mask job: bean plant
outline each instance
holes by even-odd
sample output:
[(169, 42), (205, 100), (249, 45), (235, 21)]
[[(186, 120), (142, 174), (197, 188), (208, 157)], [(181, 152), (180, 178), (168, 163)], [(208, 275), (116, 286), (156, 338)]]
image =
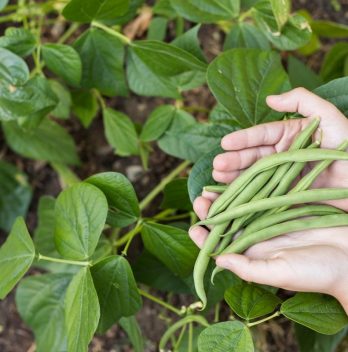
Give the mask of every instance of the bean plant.
[[(217, 274), (213, 285), (208, 277), (203, 284), (208, 299), (203, 310), (194, 286), (193, 270), (199, 251), (187, 234), (187, 229), (197, 221), (191, 204), (206, 185), (213, 187), (212, 160), (220, 151), (220, 138), (233, 131), (266, 122), (297, 117), (273, 111), (264, 103), (266, 96), (302, 86), (331, 102), (348, 117), (347, 43), (338, 41), (329, 48), (318, 74), (300, 60), (318, 52), (327, 38), (338, 40), (348, 38), (348, 27), (334, 22), (313, 19), (307, 11), (292, 11), (290, 0), (159, 0), (148, 4), (142, 0), (0, 0), (0, 122), (5, 145), (20, 158), (41, 161), (54, 170), (60, 178), (62, 190), (57, 197), (45, 196), (40, 198), (37, 213), (37, 226), (29, 231), (24, 220), (33, 197), (31, 182), (19, 166), (0, 159), (0, 228), (9, 233), (0, 250), (0, 298), (4, 300), (14, 288), (17, 309), (24, 322), (34, 332), (37, 352), (86, 352), (94, 334), (103, 334), (116, 324), (126, 332), (134, 351), (147, 351), (146, 340), (137, 321), (144, 301), (149, 300), (162, 307), (166, 331), (158, 343), (159, 351), (257, 351), (256, 326), (281, 315), (293, 322), (301, 351), (318, 351), (318, 345), (332, 352), (348, 331), (348, 318), (339, 303), (331, 296), (314, 293), (296, 293), (287, 299), (277, 288), (248, 283), (227, 271)], [(112, 171), (96, 173), (82, 180), (77, 176), (83, 161), (68, 127), (71, 119), (76, 120), (81, 130), (91, 128), (97, 119), (102, 119), (105, 139), (118, 157), (138, 156), (144, 168), (150, 168), (149, 159), (156, 145), (166, 154), (182, 160), (140, 201), (131, 182), (121, 173)], [(131, 117), (115, 108), (115, 101), (129, 102), (131, 96), (162, 98), (143, 124), (135, 123)], [(202, 28), (214, 28), (224, 38), (220, 50), (207, 59)], [(194, 106), (188, 98), (192, 92), (201, 92), (208, 89), (214, 100), (214, 106)], [(172, 295), (184, 294), (185, 306), (175, 306)], [(162, 196), (161, 208), (154, 211), (153, 201)], [(210, 275), (214, 268), (211, 258), (206, 264)], [(332, 151), (333, 159), (345, 153)], [(326, 213), (326, 209), (310, 209), (314, 212)], [(321, 154), (313, 145), (312, 155)]]

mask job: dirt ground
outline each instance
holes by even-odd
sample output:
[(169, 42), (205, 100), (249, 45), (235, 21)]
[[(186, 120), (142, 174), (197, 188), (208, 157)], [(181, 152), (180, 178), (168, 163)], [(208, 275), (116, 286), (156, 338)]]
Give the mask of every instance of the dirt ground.
[[(121, 158), (115, 155), (105, 140), (101, 117), (94, 121), (89, 129), (84, 130), (75, 119), (71, 119), (64, 124), (76, 141), (82, 161), (82, 167), (75, 170), (80, 177), (84, 178), (95, 173), (105, 171), (116, 171), (125, 174), (133, 183), (140, 200), (171, 170), (180, 162), (176, 159), (162, 153), (155, 145), (150, 158), (149, 171), (143, 171), (139, 157)], [(37, 221), (36, 214), (38, 199), (43, 195), (51, 195), (56, 196), (60, 190), (59, 181), (54, 171), (46, 164), (41, 162), (25, 160), (12, 153), (5, 144), (3, 135), (0, 131), (0, 155), (6, 160), (16, 164), (19, 168), (27, 173), (34, 190), (34, 198), (30, 208), (27, 220), (30, 230), (34, 229)], [(21, 320), (15, 308), (13, 294), (0, 303), (0, 352), (35, 352), (35, 346), (32, 333)], [(299, 351), (294, 340), (293, 329), (286, 319), (280, 318), (275, 321), (259, 326), (255, 332), (258, 347), (260, 352), (294, 352)], [(156, 305), (148, 300), (144, 300), (144, 307), (137, 316), (144, 334), (147, 339), (147, 352), (156, 351), (156, 344), (166, 328), (165, 322), (157, 317), (162, 310)], [(114, 108), (127, 114), (136, 122), (143, 122), (153, 108), (164, 103), (163, 99), (131, 96), (127, 99), (121, 98), (113, 99), (110, 103)], [(328, 0), (298, 0), (293, 2), (293, 10), (304, 8), (308, 10), (314, 18), (327, 19), (333, 20), (348, 24), (348, 0), (340, 0), (342, 8), (339, 12), (335, 11)], [(109, 330), (106, 335), (95, 337), (89, 351), (98, 352), (125, 352), (132, 351), (125, 334), (116, 326)], [(213, 57), (219, 52), (224, 35), (211, 25), (204, 25), (200, 33), (204, 50), (209, 58)], [(207, 88), (201, 88), (186, 94), (186, 104), (210, 108), (214, 102)], [(187, 303), (187, 297), (178, 295), (175, 299), (178, 306)], [(155, 212), (158, 202), (153, 203), (149, 213)], [(195, 117), (201, 120), (206, 117), (201, 113)], [(5, 234), (0, 232), (0, 243), (5, 238)], [(342, 347), (341, 351), (348, 351), (348, 341), (346, 347)], [(166, 297), (160, 292), (152, 292), (156, 295)], [(313, 61), (310, 66), (316, 68), (317, 64)], [(6, 29), (0, 26), (0, 34)], [(323, 56), (319, 53), (318, 60)]]

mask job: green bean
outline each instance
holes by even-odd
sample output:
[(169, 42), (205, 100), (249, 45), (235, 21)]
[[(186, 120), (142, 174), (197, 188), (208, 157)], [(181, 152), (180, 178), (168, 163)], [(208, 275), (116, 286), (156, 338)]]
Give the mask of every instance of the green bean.
[(203, 187), (203, 190), (209, 192), (219, 193), (223, 193), (229, 187), (226, 185), (210, 185)]
[[(344, 226), (348, 226), (348, 214), (337, 214), (333, 215), (328, 215), (319, 217), (288, 221), (283, 223), (274, 225), (252, 233), (247, 236), (238, 238), (219, 255), (235, 253), (241, 253), (250, 247), (256, 244), (273, 238), (281, 235), (304, 230), (324, 228)], [(213, 271), (211, 277), (211, 281), (213, 281), (216, 274), (224, 270), (222, 267), (216, 267)]]
[(219, 214), (212, 218), (196, 223), (196, 225), (214, 225), (229, 221), (247, 214), (283, 206), (287, 206), (312, 202), (343, 199), (348, 198), (348, 189), (341, 188), (324, 188), (320, 189), (308, 190), (276, 197), (254, 201), (249, 203), (243, 204), (223, 213)]
[[(270, 167), (280, 165), (287, 162), (287, 160), (283, 160), (281, 154), (285, 153), (278, 153), (262, 159), (258, 161), (229, 185), (228, 189), (213, 203), (209, 210), (208, 217), (213, 216), (222, 211), (226, 209), (229, 204), (241, 191), (245, 186), (257, 173), (262, 171)], [(313, 133), (317, 128), (320, 122), (319, 118), (315, 118), (298, 136), (290, 147), (289, 153), (304, 146), (307, 141)], [(285, 155), (283, 159), (286, 159)], [(293, 160), (288, 160), (290, 162)]]

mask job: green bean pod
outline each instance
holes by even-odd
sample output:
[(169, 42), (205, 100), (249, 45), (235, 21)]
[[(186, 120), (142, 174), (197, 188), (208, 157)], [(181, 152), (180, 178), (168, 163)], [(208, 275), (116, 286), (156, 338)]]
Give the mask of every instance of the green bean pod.
[(344, 188), (325, 188), (323, 189), (313, 189), (271, 198), (258, 200), (250, 203), (243, 204), (223, 213), (219, 214), (212, 218), (196, 223), (196, 225), (214, 225), (229, 221), (242, 216), (259, 211), (285, 206), (291, 206), (291, 205), (322, 201), (343, 199), (348, 198), (348, 189)]
[(226, 185), (209, 185), (204, 187), (203, 186), (203, 190), (209, 192), (219, 193), (220, 194), (224, 192), (229, 187)]

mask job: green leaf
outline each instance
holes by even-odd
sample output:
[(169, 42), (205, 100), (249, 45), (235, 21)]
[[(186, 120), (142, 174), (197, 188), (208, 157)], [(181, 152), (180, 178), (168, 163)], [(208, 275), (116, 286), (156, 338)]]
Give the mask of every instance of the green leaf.
[(127, 73), (130, 89), (137, 94), (145, 96), (156, 96), (167, 97), (177, 99), (181, 98), (181, 92), (201, 86), (205, 81), (206, 65), (195, 57), (190, 53), (173, 45), (155, 41), (134, 41), (129, 49), (128, 58)]
[(36, 349), (37, 352), (57, 351), (65, 351), (67, 348), (67, 341), (64, 318), (64, 301), (67, 288), (72, 278), (72, 274), (65, 274), (60, 273), (56, 274), (48, 274), (28, 277), (21, 281), (16, 292), (16, 303), (20, 316), (24, 321), (33, 331), (35, 335)]
[(167, 130), (175, 116), (177, 109), (172, 105), (161, 105), (152, 111), (143, 128), (140, 135), (140, 139), (145, 142), (154, 141), (161, 137), (166, 130)]
[(147, 35), (147, 39), (150, 40), (157, 40), (162, 41), (165, 39), (168, 23), (168, 19), (164, 17), (156, 17), (151, 20), (148, 30)]
[(145, 0), (129, 0), (129, 7), (127, 11), (124, 15), (118, 17), (111, 20), (105, 20), (102, 22), (108, 25), (121, 25), (129, 23), (137, 14), (138, 10), (143, 4)]
[(300, 87), (304, 87), (310, 90), (314, 89), (322, 84), (322, 80), (311, 68), (307, 66), (300, 60), (293, 56), (289, 56), (288, 61), (288, 72), (290, 81), (293, 88)]
[(4, 299), (29, 269), (35, 257), (35, 250), (34, 245), (25, 224), (23, 218), (18, 218), (15, 222), (10, 233), (5, 242), (0, 249), (0, 264), (1, 268), (0, 279), (0, 299)]
[(214, 108), (210, 111), (209, 118), (209, 122), (214, 123), (212, 124), (217, 124), (230, 126), (236, 129), (240, 128), (238, 121), (236, 121), (234, 117), (220, 104), (216, 104)]
[(285, 301), (281, 306), (281, 313), (289, 319), (307, 327), (320, 333), (330, 335), (335, 334), (348, 325), (348, 317), (339, 302), (331, 296), (313, 293), (297, 293), (295, 296)]
[(68, 352), (86, 352), (89, 344), (97, 328), (100, 315), (100, 310), (97, 293), (95, 289), (89, 268), (82, 268), (73, 278), (66, 292), (65, 305), (65, 321), (68, 340)]
[(42, 53), (43, 59), (47, 67), (54, 73), (59, 77), (63, 78), (65, 81), (73, 86), (78, 86), (81, 80), (82, 74), (82, 65), (80, 57), (76, 50), (72, 47), (68, 45), (60, 44), (54, 44), (50, 43), (42, 45)]
[(171, 0), (171, 4), (179, 15), (191, 21), (199, 23), (211, 23), (220, 21), (225, 20), (229, 20), (235, 18), (239, 15), (240, 7), (240, 0), (193, 0), (189, 1), (185, 0)]
[(140, 217), (140, 211), (136, 194), (132, 185), (124, 175), (114, 172), (104, 172), (92, 176), (86, 179), (85, 182), (92, 184), (101, 190), (104, 194), (108, 202), (109, 212), (108, 211), (107, 223), (113, 227), (125, 227), (135, 222)]
[[(194, 328), (193, 326), (192, 337), (192, 352), (199, 352), (198, 349), (198, 339), (200, 334), (204, 329), (204, 327), (200, 326), (195, 326)], [(178, 352), (185, 352), (189, 351), (190, 341), (189, 343), (190, 338), (188, 329), (187, 329), (183, 336), (183, 337), (180, 344), (178, 348)]]
[(0, 11), (4, 9), (7, 5), (9, 1), (10, 0), (0, 0)]
[(196, 26), (190, 29), (181, 35), (171, 42), (171, 44), (184, 50), (190, 53), (197, 58), (203, 62), (206, 63), (206, 59), (202, 50), (200, 44), (198, 36), (198, 33), (201, 27), (201, 25), (196, 25)]
[(0, 199), (0, 228), (9, 232), (13, 224), (18, 216), (25, 216), (27, 212), (32, 196), (32, 190), (27, 180), (27, 175), (19, 171), (15, 166), (0, 160), (0, 182), (1, 186)]
[(50, 80), (50, 86), (55, 95), (58, 97), (58, 103), (54, 110), (50, 112), (52, 116), (63, 119), (67, 119), (70, 117), (70, 113), (72, 102), (70, 91), (64, 86), (59, 82), (54, 80)]
[(331, 47), (331, 49), (326, 53), (321, 69), (320, 74), (324, 81), (330, 81), (330, 80), (342, 77), (344, 74), (344, 70), (345, 62), (348, 57), (348, 43), (341, 42), (343, 43), (337, 43)]
[(96, 88), (103, 94), (110, 97), (117, 95), (126, 96), (128, 91), (123, 67), (124, 63), (125, 52), (123, 44), (119, 39), (99, 29), (91, 28), (82, 34), (74, 43), (74, 47), (80, 55), (82, 62), (82, 74), (81, 87), (87, 89)]
[(216, 183), (212, 177), (213, 165), (213, 160), (215, 156), (223, 152), (220, 146), (201, 156), (194, 165), (189, 175), (188, 184), (188, 188), (189, 196), (192, 203), (202, 192), (204, 186), (209, 185), (215, 185)]
[(34, 119), (37, 118), (41, 119), (52, 110), (54, 109), (58, 102), (58, 99), (51, 88), (48, 80), (40, 76), (36, 76), (28, 81), (24, 86), (19, 86), (15, 87), (3, 80), (0, 80), (0, 120), (7, 121), (22, 118)]
[(277, 23), (279, 31), (281, 31), (281, 30), (288, 20), (290, 15), (291, 7), (291, 1), (289, 0), (270, 0), (272, 10), (275, 17), (275, 19)]
[(311, 38), (312, 32), (308, 21), (300, 15), (296, 13), (290, 17), (280, 32), (275, 18), (273, 14), (270, 2), (267, 0), (262, 0), (257, 3), (253, 9), (252, 14), (257, 25), (275, 47), (281, 50), (295, 50), (307, 44)]
[(104, 332), (108, 329), (122, 317), (128, 317), (133, 315), (142, 307), (142, 300), (140, 295), (130, 266), (127, 260), (121, 256), (109, 256), (92, 266), (91, 272), (100, 303), (100, 311), (101, 315), (98, 329), (100, 332)]
[(340, 78), (329, 82), (315, 89), (314, 93), (329, 101), (333, 104), (346, 116), (348, 116), (348, 77), (343, 77), (345, 78)]
[(103, 112), (103, 118), (106, 138), (108, 142), (115, 150), (116, 154), (121, 156), (138, 155), (139, 153), (139, 144), (137, 132), (133, 123), (130, 118), (126, 115), (120, 112), (114, 110), (110, 108), (106, 108)]
[(24, 60), (15, 54), (8, 50), (0, 47), (0, 79), (5, 80), (9, 85), (16, 86), (22, 86), (28, 81), (29, 77), (29, 70), (27, 65)]
[(224, 49), (225, 51), (229, 49), (236, 48), (253, 48), (266, 50), (270, 50), (270, 45), (265, 35), (257, 28), (253, 25), (248, 23), (240, 22), (240, 23), (233, 25), (231, 31), (227, 35), (224, 42)]
[(169, 268), (172, 272), (180, 277), (186, 277), (192, 272), (195, 260), (198, 253), (198, 249), (190, 239), (186, 231), (170, 226), (150, 222), (146, 222), (144, 225), (141, 233), (145, 248)]
[(63, 10), (63, 16), (70, 21), (74, 21), (84, 23), (89, 23), (95, 20), (113, 20), (118, 18), (126, 13), (129, 7), (129, 0), (102, 0), (98, 1), (92, 0), (71, 0), (65, 7)]
[(203, 155), (220, 145), (221, 139), (223, 137), (234, 130), (234, 129), (228, 126), (197, 123), (189, 126), (183, 126), (181, 129), (177, 124), (171, 126), (171, 128), (166, 131), (159, 141), (159, 147), (168, 154), (175, 156), (182, 159), (190, 160), (194, 162), (198, 160)]
[(96, 116), (98, 112), (99, 108), (96, 96), (91, 91), (85, 90), (72, 91), (72, 111), (78, 118), (81, 122), (84, 127), (88, 128), (93, 120)]
[(36, 44), (36, 37), (32, 34), (30, 30), (22, 28), (12, 27), (8, 27), (5, 31), (5, 35), (0, 38), (0, 47), (7, 49), (20, 56), (25, 57), (31, 54), (35, 48)]
[(267, 52), (256, 49), (232, 49), (217, 57), (209, 66), (207, 76), (209, 86), (212, 92), (220, 104), (224, 106), (241, 127), (248, 127), (262, 123), (281, 119), (282, 113), (275, 112), (268, 107), (266, 103), (266, 96), (273, 94), (278, 94), (286, 91), (291, 88), (287, 75), (282, 66), (279, 55), (274, 52)]
[(134, 348), (134, 352), (144, 352), (145, 348), (145, 342), (141, 332), (141, 330), (137, 321), (135, 317), (131, 316), (132, 317), (124, 317), (120, 319), (119, 324), (126, 333), (127, 333), (128, 337)]
[(44, 160), (52, 162), (60, 162), (68, 164), (78, 164), (79, 160), (76, 151), (74, 142), (71, 136), (58, 124), (48, 119), (44, 119), (40, 125), (35, 129), (31, 129), (27, 130), (21, 127), (15, 122), (7, 122), (2, 124), (7, 144), (17, 153), (25, 157), (26, 157), (38, 160)]
[(314, 33), (321, 37), (330, 38), (347, 38), (348, 36), (348, 26), (344, 24), (334, 22), (330, 21), (320, 20), (315, 20), (311, 22), (311, 27)]
[(233, 351), (236, 352), (253, 352), (254, 348), (252, 338), (249, 330), (246, 325), (239, 321), (229, 321), (227, 322), (223, 322), (212, 325), (205, 329), (200, 335), (198, 341), (198, 348), (199, 352), (212, 352), (210, 351), (219, 352)]
[(161, 206), (162, 208), (177, 209), (181, 210), (192, 211), (192, 205), (188, 194), (187, 183), (188, 178), (180, 178), (175, 180), (174, 180), (167, 184), (163, 190), (164, 194), (163, 200)]
[(255, 284), (252, 284), (242, 281), (240, 283), (231, 287), (225, 292), (224, 296), (225, 300), (233, 311), (240, 317), (244, 319), (249, 320), (257, 318), (268, 314), (274, 311), (277, 306), (282, 302), (277, 296)]
[(155, 4), (152, 9), (152, 10), (154, 14), (167, 17), (169, 19), (173, 19), (177, 17), (177, 14), (172, 5), (170, 0), (157, 0)]
[(106, 197), (98, 188), (90, 184), (85, 183), (81, 183), (72, 186), (61, 193), (57, 199), (55, 209), (55, 242), (58, 252), (65, 258), (77, 260), (83, 260), (92, 256), (98, 243), (100, 236), (105, 224), (108, 208)]

